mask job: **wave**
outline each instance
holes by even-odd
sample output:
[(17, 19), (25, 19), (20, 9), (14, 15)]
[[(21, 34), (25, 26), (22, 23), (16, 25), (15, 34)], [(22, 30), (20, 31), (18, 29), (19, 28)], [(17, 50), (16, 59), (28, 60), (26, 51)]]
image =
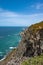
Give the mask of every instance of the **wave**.
[[(5, 59), (7, 55), (5, 55), (0, 61), (0, 62), (4, 60)], [(9, 47), (9, 49), (16, 49), (18, 47)], [(0, 53), (2, 53), (1, 51)]]
[(19, 34), (20, 33), (16, 34), (14, 34), (12, 35), (18, 36)]
[(9, 47), (9, 49), (16, 49), (16, 47)]
[[(18, 34), (11, 34), (15, 36), (19, 36), (19, 32)], [(9, 35), (7, 36), (12, 36), (10, 35)]]
[(0, 62), (4, 60), (6, 57), (5, 55), (0, 61)]
[(3, 54), (3, 52), (0, 52), (0, 61), (2, 61), (6, 58)]

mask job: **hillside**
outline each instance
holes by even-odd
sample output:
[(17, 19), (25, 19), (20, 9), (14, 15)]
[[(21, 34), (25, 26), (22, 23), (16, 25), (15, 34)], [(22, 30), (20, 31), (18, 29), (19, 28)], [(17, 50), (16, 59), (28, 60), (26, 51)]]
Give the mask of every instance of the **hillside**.
[(37, 23), (30, 26), (29, 29), (33, 30), (34, 32), (40, 30), (38, 29), (42, 29), (43, 27), (43, 21), (39, 22), (41, 23)]
[[(17, 48), (17, 49), (12, 50), (12, 52), (8, 54), (8, 55), (5, 60), (1, 61), (0, 64), (1, 65), (21, 65), (21, 62), (25, 60), (27, 60), (32, 57), (33, 57), (37, 56), (35, 57), (40, 56), (42, 58), (40, 55), (43, 55), (43, 20), (42, 22), (34, 24), (30, 26), (24, 31), (20, 33), (20, 34), (22, 38)], [(42, 59), (41, 60), (42, 62)], [(39, 62), (39, 61), (38, 60), (38, 62)], [(23, 63), (23, 65), (24, 65), (24, 64)], [(27, 65), (28, 65), (28, 64), (27, 63)]]
[(43, 55), (35, 57), (33, 57), (22, 62), (21, 65), (43, 65)]

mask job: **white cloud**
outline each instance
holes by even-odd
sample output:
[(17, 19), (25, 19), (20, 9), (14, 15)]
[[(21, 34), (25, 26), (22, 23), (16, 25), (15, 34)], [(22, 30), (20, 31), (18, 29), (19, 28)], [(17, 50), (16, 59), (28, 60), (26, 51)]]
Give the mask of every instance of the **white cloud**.
[(15, 17), (19, 15), (13, 12), (9, 12), (11, 11), (5, 10), (0, 8), (0, 17), (4, 17), (2, 16), (7, 17)]
[(39, 9), (43, 9), (43, 3), (35, 3), (37, 4), (31, 5), (32, 8)]
[(14, 12), (8, 11), (0, 8), (0, 26), (28, 26), (39, 21), (43, 20), (43, 13), (38, 14), (26, 15), (21, 15)]

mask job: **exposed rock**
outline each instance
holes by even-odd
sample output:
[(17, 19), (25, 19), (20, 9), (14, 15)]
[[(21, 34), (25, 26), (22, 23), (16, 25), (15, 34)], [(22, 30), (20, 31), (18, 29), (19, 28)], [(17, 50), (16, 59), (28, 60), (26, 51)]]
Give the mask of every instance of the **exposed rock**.
[[(20, 33), (20, 34), (22, 37), (22, 39), (19, 44), (16, 50), (15, 52), (14, 50), (15, 54), (14, 52), (9, 61), (7, 60), (6, 64), (2, 64), (4, 65), (20, 65), (20, 64), (23, 60), (33, 56), (40, 55), (43, 53), (43, 21), (40, 23), (38, 23), (33, 25), (28, 28), (23, 32)], [(1, 63), (0, 65), (2, 65)], [(6, 61), (6, 60), (5, 59), (5, 61)]]
[[(35, 29), (30, 27), (30, 30), (29, 28), (23, 32), (21, 33), (23, 33), (22, 40), (19, 45), (17, 51), (16, 56), (19, 57), (20, 55), (20, 57), (24, 56), (28, 57), (27, 56), (31, 57), (30, 56), (40, 55), (42, 53), (43, 47), (42, 48), (43, 43), (42, 38), (43, 40), (43, 26), (42, 28), (40, 24), (40, 26), (36, 25), (39, 27), (34, 30)], [(42, 23), (43, 25), (43, 22)], [(34, 28), (34, 25), (33, 26)], [(38, 29), (38, 30), (37, 31), (37, 29)]]

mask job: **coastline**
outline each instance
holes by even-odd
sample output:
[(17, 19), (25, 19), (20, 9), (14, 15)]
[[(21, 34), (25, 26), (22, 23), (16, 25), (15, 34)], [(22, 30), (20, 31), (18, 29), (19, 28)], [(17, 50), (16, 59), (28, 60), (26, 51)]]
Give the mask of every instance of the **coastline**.
[(4, 60), (6, 57), (5, 55), (0, 61), (0, 62)]
[(11, 52), (17, 48), (18, 47), (11, 47), (10, 49), (12, 50), (0, 60), (0, 62), (4, 61)]
[[(12, 48), (14, 47), (10, 47), (10, 49), (13, 49), (12, 51), (8, 53), (8, 54), (5, 59), (0, 62), (0, 65), (21, 65), (21, 64), (21, 63), (27, 59), (28, 61), (29, 57), (32, 59), (32, 57), (34, 62), (34, 58), (38, 58), (39, 61), (39, 57), (42, 56), (43, 57), (42, 55), (43, 53), (42, 44), (43, 46), (42, 42), (43, 44), (43, 25), (42, 27), (43, 23), (43, 22), (40, 23), (38, 23), (31, 26), (23, 32), (21, 34), (22, 38), (20, 43), (17, 48), (16, 46), (14, 49)], [(42, 58), (42, 63), (43, 61), (43, 60)], [(22, 64), (22, 65), (24, 65), (26, 64)], [(36, 51), (37, 51), (37, 52), (36, 53)], [(35, 62), (35, 64), (36, 64), (36, 63)], [(29, 64), (28, 63), (28, 65), (29, 65)]]

